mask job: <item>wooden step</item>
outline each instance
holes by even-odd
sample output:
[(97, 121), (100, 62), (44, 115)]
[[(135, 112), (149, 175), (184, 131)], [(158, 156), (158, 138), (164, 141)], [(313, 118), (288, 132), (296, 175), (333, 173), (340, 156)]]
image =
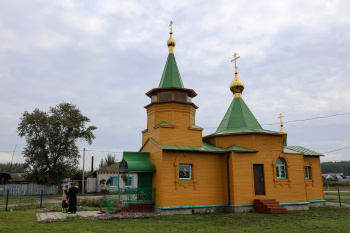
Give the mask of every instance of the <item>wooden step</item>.
[(263, 213), (278, 214), (285, 214), (287, 213), (286, 209), (273, 199), (256, 199), (254, 200), (255, 210), (257, 212)]

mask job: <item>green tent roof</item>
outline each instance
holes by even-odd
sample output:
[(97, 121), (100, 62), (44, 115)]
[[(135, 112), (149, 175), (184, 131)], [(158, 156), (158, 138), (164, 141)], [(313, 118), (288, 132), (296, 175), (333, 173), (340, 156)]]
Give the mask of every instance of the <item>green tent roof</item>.
[(184, 88), (181, 78), (176, 62), (175, 57), (173, 53), (170, 53), (168, 56), (164, 70), (162, 76), (159, 86), (159, 88), (166, 88), (171, 87)]
[(232, 133), (253, 132), (275, 133), (279, 133), (277, 132), (271, 131), (263, 129), (246, 104), (242, 98), (234, 98), (218, 128), (214, 134), (228, 134)]
[(300, 153), (306, 156), (324, 156), (324, 155), (314, 151), (301, 146), (288, 146), (284, 147), (284, 152), (287, 153)]
[(193, 151), (206, 152), (225, 153), (232, 151), (236, 152), (245, 153), (254, 153), (259, 152), (254, 150), (253, 150), (235, 145), (232, 146), (227, 148), (218, 147), (204, 141), (202, 143), (202, 147), (193, 146), (189, 146), (169, 145), (164, 145), (160, 144), (153, 139), (151, 137), (151, 141), (152, 140), (160, 146), (161, 146), (163, 150), (167, 150), (186, 151)]
[(154, 163), (150, 161), (150, 153), (148, 152), (123, 152), (123, 159), (121, 163), (120, 162), (119, 171), (122, 172), (155, 172), (156, 170), (155, 165)]

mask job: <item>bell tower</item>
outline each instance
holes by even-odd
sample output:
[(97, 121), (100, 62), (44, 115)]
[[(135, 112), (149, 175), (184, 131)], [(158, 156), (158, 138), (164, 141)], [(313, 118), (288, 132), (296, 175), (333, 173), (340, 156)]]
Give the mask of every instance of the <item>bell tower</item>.
[(174, 54), (175, 41), (173, 37), (172, 26), (173, 22), (171, 20), (170, 25), (170, 37), (167, 43), (169, 49), (169, 53), (161, 79), (160, 83), (158, 88), (154, 88), (145, 94), (151, 99), (151, 103), (144, 107), (147, 109), (147, 128), (142, 133), (142, 145), (144, 145), (150, 138), (163, 145), (192, 146), (202, 146), (202, 131), (203, 129), (195, 125), (195, 115), (197, 107), (191, 100), (197, 95), (194, 90), (184, 88)]

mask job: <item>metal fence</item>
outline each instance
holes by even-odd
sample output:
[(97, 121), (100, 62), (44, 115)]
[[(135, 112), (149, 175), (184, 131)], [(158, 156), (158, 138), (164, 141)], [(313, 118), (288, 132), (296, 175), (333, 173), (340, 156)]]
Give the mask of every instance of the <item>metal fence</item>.
[(6, 195), (8, 189), (9, 191), (9, 195), (15, 196), (34, 195), (41, 195), (41, 191), (42, 191), (44, 195), (55, 194), (56, 194), (60, 191), (60, 187), (56, 185), (38, 184), (7, 184), (5, 185), (0, 185), (0, 196), (2, 196)]
[(115, 192), (111, 193), (100, 199), (100, 209), (107, 208), (108, 212), (111, 214), (116, 212), (120, 210), (125, 207), (128, 207), (131, 203), (134, 204), (145, 204), (154, 203), (155, 201), (155, 189), (153, 188), (120, 188)]

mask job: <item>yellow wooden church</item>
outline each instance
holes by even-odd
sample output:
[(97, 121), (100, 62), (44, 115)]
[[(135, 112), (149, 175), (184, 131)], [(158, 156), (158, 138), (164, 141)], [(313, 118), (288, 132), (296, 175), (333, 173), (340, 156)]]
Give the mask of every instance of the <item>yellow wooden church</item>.
[[(148, 186), (152, 186), (155, 191), (155, 210), (165, 214), (207, 212), (239, 212), (252, 211), (257, 204), (255, 200), (274, 200), (288, 210), (299, 209), (307, 209), (311, 206), (321, 206), (325, 205), (321, 172), (320, 159), (321, 154), (300, 146), (287, 146), (287, 135), (283, 128), (281, 114), (281, 132), (276, 132), (263, 129), (244, 101), (242, 95), (244, 84), (238, 77), (236, 62), (239, 57), (234, 53), (235, 77), (229, 88), (233, 94), (233, 99), (228, 109), (215, 133), (203, 137), (201, 127), (196, 124), (195, 120), (197, 107), (192, 99), (197, 95), (195, 91), (184, 87), (176, 62), (174, 54), (175, 41), (171, 27), (168, 43), (169, 53), (159, 86), (145, 93), (150, 99), (150, 103), (145, 107), (147, 111), (147, 128), (142, 133), (142, 146), (138, 153), (147, 156), (152, 169), (135, 169), (129, 172), (140, 172), (139, 176), (145, 178)], [(122, 163), (127, 171), (127, 158)], [(129, 169), (134, 162), (129, 159)]]

